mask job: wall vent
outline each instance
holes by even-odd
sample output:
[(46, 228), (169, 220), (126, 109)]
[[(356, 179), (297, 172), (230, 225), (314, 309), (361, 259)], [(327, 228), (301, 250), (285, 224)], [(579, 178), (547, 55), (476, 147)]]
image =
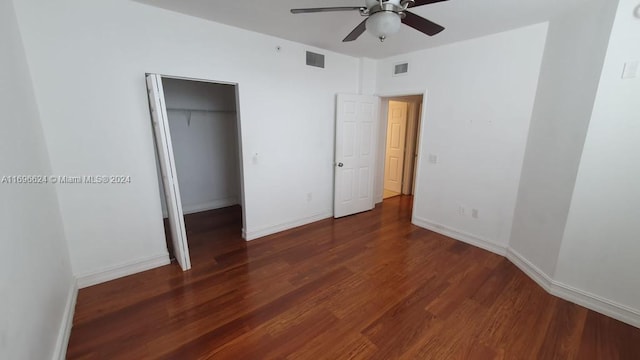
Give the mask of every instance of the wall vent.
[(306, 53), (306, 65), (322, 68), (326, 67), (325, 66), (325, 55), (315, 53), (308, 51)]
[(394, 74), (395, 76), (404, 74), (408, 73), (408, 63), (400, 63), (394, 65)]

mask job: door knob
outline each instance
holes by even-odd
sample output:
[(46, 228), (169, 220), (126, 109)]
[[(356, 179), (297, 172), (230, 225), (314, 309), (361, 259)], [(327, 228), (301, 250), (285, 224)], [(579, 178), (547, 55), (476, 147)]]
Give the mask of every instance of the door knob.
[(339, 167), (343, 167), (344, 166), (343, 163), (340, 162), (336, 165)]

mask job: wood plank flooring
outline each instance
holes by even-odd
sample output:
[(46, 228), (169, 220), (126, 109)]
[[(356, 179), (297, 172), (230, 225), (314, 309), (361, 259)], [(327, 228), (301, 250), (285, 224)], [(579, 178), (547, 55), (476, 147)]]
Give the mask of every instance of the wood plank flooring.
[(386, 189), (383, 189), (383, 199), (388, 199), (397, 196), (401, 195), (401, 193)]
[(79, 295), (68, 352), (68, 359), (590, 359), (640, 359), (640, 330), (607, 317), (549, 295), (504, 258), (409, 224), (412, 197), (400, 196), (386, 201), (373, 211), (337, 220), (329, 219), (247, 243), (240, 238), (240, 210), (235, 208), (186, 216), (193, 268), (185, 274), (174, 264), (81, 290)]

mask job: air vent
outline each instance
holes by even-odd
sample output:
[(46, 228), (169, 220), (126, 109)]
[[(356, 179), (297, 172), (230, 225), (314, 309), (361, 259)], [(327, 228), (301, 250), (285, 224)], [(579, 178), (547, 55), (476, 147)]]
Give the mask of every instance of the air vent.
[(325, 66), (325, 57), (324, 55), (311, 52), (307, 51), (306, 54), (306, 65), (322, 68), (326, 67)]
[(408, 73), (408, 63), (398, 63), (400, 64), (395, 64), (394, 69), (394, 74), (395, 76), (404, 74)]

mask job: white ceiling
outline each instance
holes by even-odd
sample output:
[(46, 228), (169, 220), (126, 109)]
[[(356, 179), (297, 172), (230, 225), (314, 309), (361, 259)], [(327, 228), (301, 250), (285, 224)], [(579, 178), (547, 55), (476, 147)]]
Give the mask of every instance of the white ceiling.
[(134, 0), (139, 2), (222, 23), (358, 57), (382, 58), (508, 30), (549, 20), (554, 16), (588, 0), (454, 0), (422, 6), (410, 9), (415, 13), (444, 26), (446, 30), (433, 37), (429, 37), (407, 26), (403, 26), (399, 33), (389, 37), (383, 44), (367, 32), (354, 42), (342, 43), (342, 39), (357, 25), (363, 20), (357, 11), (292, 15), (289, 10), (293, 8), (319, 7), (332, 6), (362, 6), (365, 0), (232, 0), (222, 1), (200, 0)]

